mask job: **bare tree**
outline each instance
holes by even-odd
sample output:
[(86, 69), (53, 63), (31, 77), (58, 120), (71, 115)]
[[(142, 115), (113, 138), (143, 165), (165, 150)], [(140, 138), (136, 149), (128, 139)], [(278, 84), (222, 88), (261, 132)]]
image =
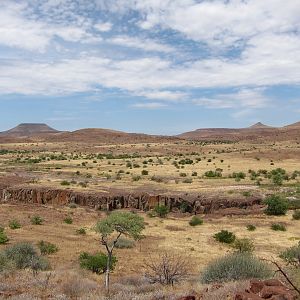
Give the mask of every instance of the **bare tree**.
[(178, 255), (174, 255), (166, 253), (160, 255), (156, 260), (150, 257), (150, 261), (145, 262), (145, 266), (147, 270), (145, 274), (146, 278), (147, 278), (153, 283), (159, 283), (163, 285), (174, 285), (174, 283), (178, 282), (185, 279), (187, 277), (189, 268), (189, 263), (187, 258)]

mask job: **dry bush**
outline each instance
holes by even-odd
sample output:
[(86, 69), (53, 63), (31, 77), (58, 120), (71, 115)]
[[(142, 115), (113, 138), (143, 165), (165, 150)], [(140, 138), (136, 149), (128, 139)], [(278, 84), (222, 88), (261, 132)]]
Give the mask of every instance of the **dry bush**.
[(204, 293), (203, 294), (202, 299), (205, 300), (216, 300), (233, 299), (234, 295), (239, 292), (245, 291), (249, 286), (249, 282), (247, 281), (239, 281), (235, 282), (230, 282), (225, 285), (220, 286), (217, 288), (213, 286), (208, 287), (206, 292)]
[(189, 263), (187, 258), (180, 256), (173, 255), (165, 253), (156, 258), (157, 259), (150, 258), (150, 261), (145, 262), (145, 266), (147, 270), (145, 276), (153, 283), (159, 283), (165, 285), (172, 285), (177, 282), (184, 280), (187, 277), (189, 268)]
[(165, 229), (169, 230), (170, 231), (186, 231), (186, 229), (180, 227), (175, 225), (168, 225), (164, 227), (166, 228)]
[(62, 284), (61, 289), (63, 293), (67, 296), (72, 298), (76, 298), (93, 292), (98, 288), (98, 284), (95, 282), (89, 279), (80, 277), (80, 276), (76, 274), (72, 274), (68, 276), (67, 276), (63, 283)]

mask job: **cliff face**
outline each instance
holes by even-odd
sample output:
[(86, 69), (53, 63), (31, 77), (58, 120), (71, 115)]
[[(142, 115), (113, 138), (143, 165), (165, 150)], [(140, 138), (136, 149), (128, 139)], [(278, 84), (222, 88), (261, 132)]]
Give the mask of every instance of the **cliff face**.
[(211, 197), (193, 194), (175, 195), (152, 195), (148, 193), (134, 193), (114, 194), (102, 193), (80, 192), (70, 190), (52, 189), (37, 187), (24, 188), (18, 187), (0, 187), (0, 201), (3, 202), (35, 204), (65, 205), (73, 203), (95, 209), (102, 210), (111, 210), (125, 208), (139, 209), (146, 211), (158, 205), (166, 205), (172, 211), (177, 211), (183, 208), (186, 212), (195, 213), (211, 213), (221, 209), (237, 208), (242, 209), (249, 209), (255, 206), (262, 204), (262, 199), (259, 197), (244, 198), (234, 199)]

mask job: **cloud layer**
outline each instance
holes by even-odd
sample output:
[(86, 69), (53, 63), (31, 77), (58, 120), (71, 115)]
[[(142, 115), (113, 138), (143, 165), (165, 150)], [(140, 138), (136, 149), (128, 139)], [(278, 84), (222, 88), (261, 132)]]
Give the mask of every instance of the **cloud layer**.
[[(225, 108), (258, 109), (270, 105), (272, 99), (264, 94), (266, 90), (281, 85), (300, 86), (300, 2), (293, 0), (280, 1), (276, 0), (238, 0), (224, 1), (168, 0), (164, 1), (154, 0), (94, 0), (90, 1), (76, 0), (7, 1), (0, 2), (0, 94), (49, 95), (57, 95), (90, 92), (96, 92), (103, 88), (115, 89), (118, 93), (138, 97), (141, 102), (134, 105), (136, 107), (153, 108), (166, 107), (167, 103), (182, 102), (212, 108)], [(215, 89), (214, 94), (209, 96), (202, 94), (206, 89)], [(232, 89), (229, 93), (218, 92), (219, 89)]]

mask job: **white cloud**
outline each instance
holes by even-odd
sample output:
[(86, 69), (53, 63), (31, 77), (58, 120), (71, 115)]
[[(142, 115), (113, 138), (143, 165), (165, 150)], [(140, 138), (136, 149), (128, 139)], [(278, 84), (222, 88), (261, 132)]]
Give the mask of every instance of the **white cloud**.
[(102, 32), (107, 32), (111, 30), (113, 26), (113, 24), (109, 22), (104, 22), (106, 23), (98, 23), (94, 25), (94, 28), (99, 31)]
[(237, 93), (219, 94), (210, 98), (202, 98), (194, 100), (193, 101), (194, 104), (211, 108), (216, 108), (220, 109), (231, 108), (237, 109), (238, 108), (243, 108), (242, 112), (248, 112), (252, 109), (262, 108), (268, 105), (271, 101), (271, 99), (263, 94), (264, 89), (259, 88), (255, 89), (242, 89), (236, 92)]
[(172, 47), (168, 45), (162, 44), (150, 39), (144, 38), (146, 39), (140, 38), (127, 36), (123, 35), (124, 36), (119, 36), (111, 38), (112, 39), (107, 40), (107, 42), (117, 45), (145, 50), (146, 51), (152, 51), (169, 53), (175, 51), (175, 48)]
[(150, 102), (146, 103), (137, 103), (132, 105), (132, 107), (140, 109), (158, 109), (167, 107), (167, 105), (162, 103), (154, 102)]
[[(280, 0), (254, 0), (250, 1), (234, 0), (228, 1), (164, 0), (95, 0), (91, 1), (79, 0), (29, 0), (32, 6), (12, 1), (0, 1), (0, 44), (9, 47), (41, 52), (59, 50), (56, 55), (27, 59), (20, 55), (18, 60), (5, 60), (0, 66), (0, 93), (43, 94), (54, 94), (96, 91), (102, 87), (113, 88), (157, 101), (188, 101), (190, 93), (189, 89), (216, 88), (240, 88), (238, 93), (230, 95), (220, 95), (215, 98), (199, 98), (196, 103), (210, 107), (234, 107), (253, 108), (268, 105), (268, 100), (258, 88), (262, 86), (287, 85), (300, 85), (300, 1), (286, 0), (283, 5)], [(97, 9), (107, 9), (118, 14), (119, 22), (131, 8), (141, 13), (128, 21), (117, 37), (111, 32), (112, 24), (117, 27), (117, 23), (111, 22), (102, 23), (88, 15), (87, 9), (93, 12)], [(185, 53), (179, 53), (182, 45), (190, 47), (185, 38), (194, 40), (191, 51), (196, 53), (192, 60), (185, 59)], [(178, 46), (174, 47), (165, 43), (166, 29), (181, 33), (175, 36)], [(226, 56), (226, 52), (217, 51), (240, 45), (240, 55)], [(202, 55), (197, 47), (197, 41), (208, 45), (209, 55)], [(101, 45), (100, 50), (92, 44), (102, 42), (101, 32), (108, 32), (109, 36)], [(69, 42), (78, 43), (68, 48), (60, 40), (53, 42), (57, 37)], [(141, 26), (144, 30), (127, 33), (126, 28), (137, 30), (134, 25)], [(78, 50), (76, 46), (84, 48), (85, 56)], [(41, 11), (41, 15), (36, 15), (34, 8)], [(185, 94), (179, 90), (189, 90)], [(163, 58), (166, 52), (169, 58)], [(140, 49), (137, 56), (135, 49)], [(129, 13), (126, 17), (134, 15)]]
[(146, 98), (159, 100), (172, 101), (181, 101), (187, 98), (189, 96), (185, 93), (176, 91), (158, 90), (154, 90), (150, 91), (142, 91), (137, 93), (137, 95), (146, 97)]

